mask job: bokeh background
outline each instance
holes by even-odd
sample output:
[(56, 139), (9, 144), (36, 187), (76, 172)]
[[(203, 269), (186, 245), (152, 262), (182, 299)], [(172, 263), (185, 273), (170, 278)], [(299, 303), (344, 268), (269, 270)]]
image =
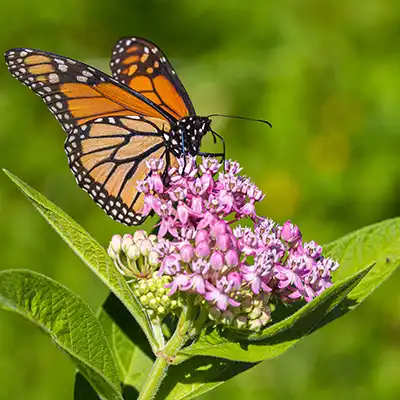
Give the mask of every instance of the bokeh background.
[[(214, 128), (226, 138), (229, 157), (240, 160), (246, 171), (267, 194), (258, 211), (281, 222), (290, 219), (301, 226), (304, 237), (326, 243), (361, 226), (400, 215), (400, 2), (396, 0), (281, 0), (180, 1), (114, 1), (98, 0), (44, 1), (15, 0), (2, 3), (0, 15), (0, 46), (2, 50), (19, 46), (39, 48), (76, 58), (106, 70), (112, 46), (119, 37), (129, 35), (143, 36), (155, 42), (166, 52), (187, 88), (199, 114), (220, 112), (268, 119), (275, 127), (271, 130), (262, 125), (234, 120), (215, 120)], [(400, 276), (398, 272), (355, 312), (321, 330), (278, 359), (263, 363), (201, 398), (240, 399), (398, 399), (400, 395)], [(41, 101), (11, 77), (4, 66), (0, 66), (0, 164), (19, 176), (60, 206), (106, 246), (111, 234), (129, 231), (107, 217), (76, 184), (68, 168), (63, 149), (64, 133)], [(97, 309), (106, 296), (106, 289), (51, 229), (9, 180), (0, 173), (0, 217), (1, 269), (28, 268), (44, 273), (68, 286)], [(35, 327), (15, 314), (0, 312), (0, 399), (61, 400), (73, 398), (74, 365)]]

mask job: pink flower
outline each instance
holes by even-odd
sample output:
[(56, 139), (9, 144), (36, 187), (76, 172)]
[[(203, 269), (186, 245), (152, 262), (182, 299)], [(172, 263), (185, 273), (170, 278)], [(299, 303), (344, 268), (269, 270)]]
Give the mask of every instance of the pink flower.
[[(259, 304), (271, 296), (286, 302), (302, 299), (310, 301), (331, 285), (331, 273), (339, 266), (334, 260), (323, 258), (322, 247), (312, 241), (303, 244), (301, 232), (297, 226), (287, 220), (282, 227), (272, 220), (257, 215), (255, 205), (265, 197), (261, 190), (246, 177), (239, 175), (241, 168), (237, 162), (226, 161), (222, 172), (220, 161), (212, 158), (204, 158), (198, 167), (194, 157), (178, 158), (179, 167), (167, 169), (167, 179), (162, 179), (163, 164), (162, 160), (150, 160), (147, 164), (150, 170), (148, 177), (137, 184), (138, 190), (144, 194), (143, 213), (155, 212), (161, 220), (159, 224), (157, 255), (161, 261), (159, 274), (171, 277), (172, 281), (166, 287), (170, 288), (169, 295), (180, 292), (197, 294), (212, 309), (216, 308), (227, 315), (232, 313), (231, 308), (239, 307), (242, 301), (255, 300)], [(248, 225), (239, 225), (244, 220)]]
[(284, 224), (282, 228), (281, 235), (282, 240), (283, 240), (291, 244), (296, 244), (300, 239), (301, 241), (301, 234), (299, 229), (297, 225), (293, 225), (289, 220), (284, 223)]

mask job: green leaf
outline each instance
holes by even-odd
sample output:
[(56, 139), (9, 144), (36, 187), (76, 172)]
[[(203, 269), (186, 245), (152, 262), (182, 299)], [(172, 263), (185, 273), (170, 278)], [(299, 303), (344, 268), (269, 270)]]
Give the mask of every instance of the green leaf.
[(351, 291), (345, 300), (334, 310), (320, 321), (313, 330), (318, 329), (353, 310), (359, 305), (379, 286), (392, 275), (400, 264), (400, 218), (389, 219), (370, 226), (365, 227), (329, 244), (324, 247), (325, 253), (329, 256), (335, 259), (340, 263), (340, 268), (335, 272), (334, 279), (341, 279), (359, 270), (365, 265), (376, 262), (376, 264), (369, 274), (364, 278), (356, 288)]
[(342, 238), (324, 246), (324, 252), (329, 256), (335, 259), (340, 263), (340, 267), (335, 272), (334, 278), (337, 280), (342, 279), (360, 270), (365, 266), (375, 262), (376, 265), (366, 278), (352, 292), (349, 298), (356, 303), (352, 308), (360, 303), (374, 290), (392, 274), (400, 263), (400, 218), (388, 220), (366, 227), (347, 235)]
[(146, 335), (153, 349), (157, 351), (158, 346), (152, 332), (150, 321), (130, 289), (123, 276), (118, 272), (109, 256), (102, 246), (96, 241), (79, 225), (64, 212), (48, 200), (42, 195), (7, 170), (3, 170), (25, 195), (40, 213), (73, 250), (109, 288), (120, 300), (134, 317)]
[[(136, 399), (150, 371), (155, 357), (144, 334), (137, 323), (119, 300), (111, 292), (107, 299), (97, 314), (104, 331), (117, 364), (121, 381), (123, 385), (123, 394), (125, 400), (131, 400)], [(83, 381), (79, 373), (77, 373), (75, 381), (75, 400), (84, 400), (86, 396), (90, 396), (85, 391), (87, 383)], [(79, 396), (81, 392), (85, 395)]]
[(34, 323), (50, 336), (55, 344), (71, 357), (78, 369), (96, 390), (102, 398), (120, 400), (122, 399), (118, 372), (103, 330), (99, 322), (87, 304), (78, 296), (65, 287), (49, 278), (35, 272), (24, 270), (11, 270), (0, 272), (0, 304), (4, 309), (16, 312)]
[(357, 274), (341, 282), (337, 283), (326, 290), (319, 296), (286, 319), (275, 324), (264, 330), (261, 336), (257, 337), (258, 341), (245, 340), (241, 340), (228, 331), (223, 331), (217, 328), (203, 331), (198, 340), (191, 346), (181, 351), (180, 354), (188, 356), (199, 355), (219, 357), (235, 361), (252, 362), (256, 362), (276, 357), (284, 352), (309, 333), (320, 320), (337, 306), (346, 296), (364, 277), (369, 271), (371, 267), (368, 267)]
[(106, 333), (120, 373), (120, 377), (126, 391), (128, 386), (140, 392), (153, 364), (154, 356), (143, 333), (137, 323), (126, 310), (122, 303), (116, 297), (111, 294), (107, 299), (100, 312), (99, 319)]
[(191, 399), (213, 389), (239, 373), (243, 372), (256, 365), (253, 363), (244, 363), (210, 357), (200, 357), (194, 357), (176, 366), (170, 367), (157, 395), (155, 400), (172, 400)]

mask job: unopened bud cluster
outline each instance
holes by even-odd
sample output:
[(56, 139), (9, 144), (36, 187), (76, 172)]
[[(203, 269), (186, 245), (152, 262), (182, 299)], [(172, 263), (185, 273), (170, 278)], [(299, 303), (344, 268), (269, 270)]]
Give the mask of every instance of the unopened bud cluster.
[(155, 235), (148, 235), (145, 231), (139, 230), (132, 235), (126, 234), (122, 237), (119, 235), (114, 235), (111, 240), (108, 250), (108, 254), (113, 260), (117, 268), (122, 275), (126, 276), (133, 292), (142, 305), (146, 310), (149, 316), (153, 318), (157, 317), (162, 319), (167, 313), (172, 312), (178, 308), (179, 304), (179, 295), (173, 296), (169, 296), (166, 286), (172, 281), (172, 277), (166, 276), (158, 277), (157, 270), (160, 264), (159, 260), (159, 256), (156, 250), (157, 238)]
[(270, 297), (267, 293), (262, 293), (256, 297), (251, 291), (245, 291), (235, 298), (241, 305), (237, 307), (231, 307), (223, 312), (217, 307), (211, 307), (209, 313), (209, 318), (217, 323), (236, 329), (240, 330), (259, 331), (271, 320)]

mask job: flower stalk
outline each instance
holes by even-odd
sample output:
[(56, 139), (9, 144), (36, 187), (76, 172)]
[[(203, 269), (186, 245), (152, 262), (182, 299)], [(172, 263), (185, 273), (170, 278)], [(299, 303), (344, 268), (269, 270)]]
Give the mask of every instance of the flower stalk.
[(149, 400), (154, 399), (166, 374), (169, 367), (173, 362), (177, 353), (185, 344), (189, 338), (188, 333), (193, 325), (194, 304), (193, 297), (191, 296), (181, 312), (174, 334), (166, 344), (164, 348), (159, 351), (156, 355), (156, 360), (137, 400)]

